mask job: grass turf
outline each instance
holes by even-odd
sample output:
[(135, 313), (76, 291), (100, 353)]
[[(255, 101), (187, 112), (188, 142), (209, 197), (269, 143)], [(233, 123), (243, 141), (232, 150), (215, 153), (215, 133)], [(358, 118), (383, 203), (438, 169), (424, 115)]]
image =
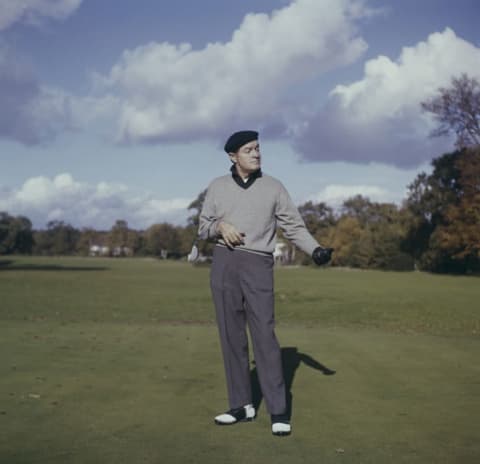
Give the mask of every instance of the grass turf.
[[(0, 261), (0, 430), (0, 463), (188, 463), (245, 462), (446, 463), (477, 463), (480, 456), (480, 395), (478, 319), (479, 279), (413, 274), (307, 269), (279, 269), (276, 273), (278, 335), (285, 352), (297, 353), (288, 368), (293, 398), (293, 436), (281, 439), (271, 436), (263, 402), (256, 422), (229, 427), (214, 427), (212, 418), (227, 406), (221, 358), (208, 289), (208, 268), (151, 260), (113, 260), (50, 258), (16, 258)], [(330, 376), (315, 368), (312, 359), (337, 372)]]

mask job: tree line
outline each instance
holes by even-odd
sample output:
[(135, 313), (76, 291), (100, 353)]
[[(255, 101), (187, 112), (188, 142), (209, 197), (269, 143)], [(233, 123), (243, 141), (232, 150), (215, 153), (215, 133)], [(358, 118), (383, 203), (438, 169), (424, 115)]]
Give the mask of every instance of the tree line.
[[(435, 272), (472, 273), (480, 271), (480, 145), (446, 154), (432, 161), (433, 170), (430, 175), (421, 172), (409, 186), (407, 197), (402, 204), (375, 202), (364, 196), (358, 195), (347, 199), (337, 211), (325, 203), (306, 202), (298, 208), (310, 232), (321, 243), (335, 248), (332, 265), (366, 269), (403, 270), (421, 269)], [(189, 252), (196, 235), (199, 216), (205, 193), (203, 192), (188, 207), (193, 213), (186, 226), (175, 226), (168, 223), (154, 224), (145, 230), (131, 229), (125, 220), (117, 220), (110, 230), (100, 231), (90, 228), (79, 229), (61, 221), (50, 221), (45, 230), (34, 230), (29, 218), (0, 213), (0, 254), (73, 255), (92, 255), (92, 247), (97, 246), (100, 250), (94, 254), (113, 256), (151, 256), (175, 259), (184, 258)], [(294, 262), (304, 264), (310, 259), (297, 250)], [(206, 243), (201, 245), (203, 253), (208, 254), (211, 245)]]
[(66, 256), (70, 255), (123, 257), (130, 256), (154, 256), (177, 259), (187, 255), (190, 250), (195, 232), (190, 225), (185, 227), (172, 225), (168, 223), (154, 224), (145, 230), (137, 230), (130, 228), (126, 220), (117, 220), (110, 230), (96, 230), (92, 228), (76, 228), (69, 224), (62, 221), (49, 221), (45, 229), (33, 229), (31, 221), (23, 216), (12, 216), (5, 212), (0, 212), (0, 255), (15, 254), (31, 254), (45, 256)]
[[(310, 232), (320, 243), (335, 248), (332, 265), (366, 269), (403, 270), (419, 269), (433, 272), (466, 274), (480, 272), (480, 84), (475, 80), (464, 75), (453, 79), (450, 89), (439, 89), (439, 94), (430, 100), (422, 103), (422, 108), (434, 114), (439, 124), (432, 135), (444, 135), (452, 131), (456, 137), (456, 151), (432, 159), (432, 174), (420, 173), (409, 186), (407, 196), (400, 206), (393, 203), (372, 202), (369, 198), (359, 195), (348, 198), (337, 211), (325, 203), (308, 202), (299, 206), (299, 210)], [(118, 219), (108, 231), (98, 231), (92, 228), (78, 229), (62, 221), (50, 221), (44, 230), (33, 230), (31, 221), (23, 216), (12, 216), (5, 212), (0, 212), (0, 254), (73, 255), (148, 256), (176, 259), (186, 258), (196, 237), (199, 217), (205, 196), (204, 190), (188, 207), (192, 213), (185, 226), (175, 226), (168, 223), (154, 224), (145, 230), (131, 229), (125, 220)], [(308, 264), (311, 259), (300, 252), (289, 249), (295, 263)], [(212, 244), (202, 243), (199, 247), (206, 256), (211, 252)]]

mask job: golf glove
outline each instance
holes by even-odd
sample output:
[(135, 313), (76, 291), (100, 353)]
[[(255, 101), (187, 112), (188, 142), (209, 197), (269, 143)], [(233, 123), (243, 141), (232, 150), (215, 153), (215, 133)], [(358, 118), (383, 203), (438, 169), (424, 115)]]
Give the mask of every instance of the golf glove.
[(313, 251), (312, 256), (312, 258), (315, 263), (316, 264), (320, 266), (321, 265), (328, 263), (331, 259), (332, 254), (334, 250), (333, 248), (328, 248), (318, 247)]

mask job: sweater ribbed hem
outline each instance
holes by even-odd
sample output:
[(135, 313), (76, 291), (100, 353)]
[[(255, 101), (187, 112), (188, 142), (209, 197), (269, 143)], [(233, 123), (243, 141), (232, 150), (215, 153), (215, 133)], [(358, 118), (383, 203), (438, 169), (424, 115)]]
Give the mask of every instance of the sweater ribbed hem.
[[(265, 256), (269, 256), (269, 257), (273, 256), (273, 253), (264, 251), (254, 250), (246, 248), (235, 247), (234, 250), (237, 251), (241, 251), (254, 254)], [(225, 248), (230, 248), (225, 245), (220, 243), (216, 243), (216, 247), (217, 246)]]

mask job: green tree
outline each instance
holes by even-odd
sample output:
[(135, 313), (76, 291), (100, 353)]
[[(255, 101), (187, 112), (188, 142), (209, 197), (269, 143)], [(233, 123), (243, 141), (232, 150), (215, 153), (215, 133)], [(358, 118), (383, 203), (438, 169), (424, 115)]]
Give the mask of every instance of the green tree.
[(405, 271), (414, 269), (414, 262), (413, 257), (404, 250), (403, 246), (408, 230), (408, 215), (404, 209), (399, 209), (395, 204), (385, 203), (374, 203), (375, 216), (375, 220), (367, 224), (365, 228), (369, 236), (371, 252), (370, 252), (369, 267), (374, 269)]
[(27, 217), (21, 216), (12, 216), (5, 212), (0, 212), (0, 254), (25, 253), (31, 253), (33, 247), (34, 241), (31, 221)]
[(80, 236), (80, 232), (72, 226), (62, 221), (49, 221), (46, 230), (35, 231), (35, 244), (34, 251), (36, 254), (49, 255), (68, 255), (75, 254), (77, 247), (77, 242)]

